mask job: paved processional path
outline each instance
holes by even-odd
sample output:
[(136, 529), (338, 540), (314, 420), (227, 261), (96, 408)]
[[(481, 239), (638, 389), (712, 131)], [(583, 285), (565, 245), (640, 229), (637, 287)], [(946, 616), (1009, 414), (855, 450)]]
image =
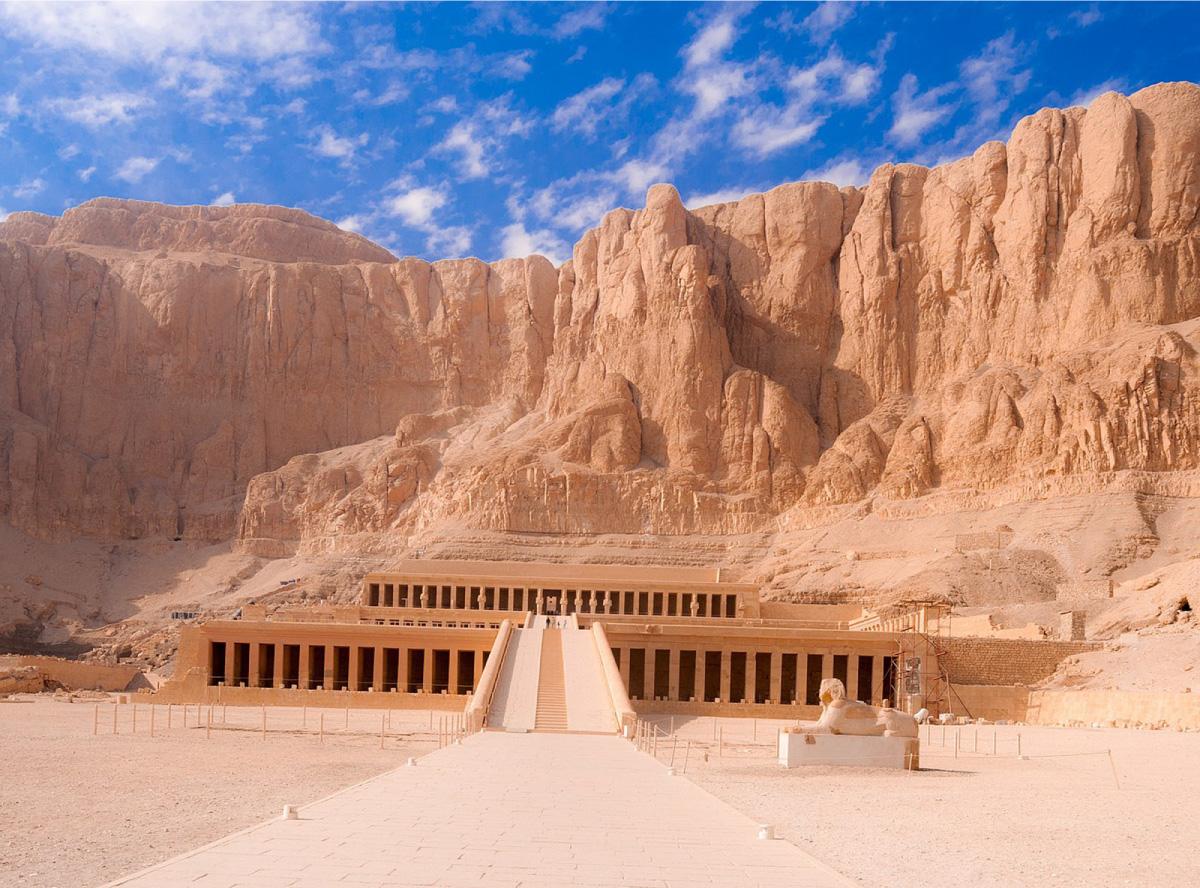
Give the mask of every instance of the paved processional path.
[(397, 769), (300, 809), (300, 819), (269, 821), (111, 885), (163, 888), (179, 886), (325, 888), (331, 884), (405, 888), (411, 886), (653, 886), (657, 888), (767, 886), (845, 886), (853, 884), (785, 840), (757, 840), (753, 822), (615, 736), (487, 732), (419, 759), (415, 766)]

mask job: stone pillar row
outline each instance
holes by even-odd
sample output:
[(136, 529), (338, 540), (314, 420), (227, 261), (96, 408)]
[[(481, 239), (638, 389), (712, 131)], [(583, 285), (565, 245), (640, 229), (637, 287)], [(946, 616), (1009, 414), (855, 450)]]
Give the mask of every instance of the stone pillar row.
[[(409, 648), (403, 647), (350, 645), (348, 667), (344, 686), (357, 691), (361, 679), (369, 679), (371, 687), (377, 692), (383, 692), (386, 679), (387, 650), (397, 651), (396, 686), (401, 693), (407, 688), (409, 673), (409, 651), (423, 650), (424, 664), (422, 688), (425, 693), (432, 693), (434, 681), (434, 648)], [(320, 679), (323, 688), (341, 690), (341, 683), (335, 689), (336, 665), (336, 648), (348, 646), (330, 644), (316, 645), (300, 643), (295, 685), (306, 690), (313, 679)], [(244, 680), (247, 687), (260, 687), (260, 667), (264, 644), (260, 642), (245, 643), (229, 641), (225, 643), (225, 684), (232, 686)], [(474, 667), (471, 686), (477, 683), (482, 672), (486, 652), (480, 649), (450, 648), (447, 691), (453, 694), (457, 689), (460, 677), (459, 654), (462, 650), (472, 650)], [(274, 657), (271, 688), (285, 688), (285, 642), (274, 643)], [(324, 649), (324, 666), (321, 676), (311, 675), (311, 651), (318, 648)], [(235, 675), (236, 644), (248, 644), (244, 675)], [(374, 650), (371, 675), (361, 675), (361, 650), (368, 647)]]
[[(656, 651), (662, 648), (620, 645), (613, 649), (618, 660), (621, 678), (632, 695), (640, 692), (640, 699), (653, 700)], [(878, 705), (884, 697), (883, 678), (884, 655), (867, 657), (849, 652), (846, 692), (852, 699), (857, 696), (861, 660), (871, 660), (872, 685), (869, 702)], [(783, 651), (771, 650), (770, 656), (769, 699), (775, 704), (783, 701)], [(669, 700), (685, 702), (681, 697), (681, 651), (692, 647), (669, 647)], [(756, 655), (762, 650), (749, 649), (744, 651), (746, 658), (744, 702), (755, 702), (758, 663)], [(730, 702), (732, 695), (732, 650), (721, 649), (719, 697), (722, 702)], [(711, 650), (695, 649), (695, 670), (692, 695), (698, 702), (704, 699), (706, 680), (706, 656)], [(814, 652), (796, 651), (795, 697), (801, 704), (805, 701), (807, 686), (807, 655)], [(631, 684), (631, 664), (633, 650), (643, 650), (642, 688), (634, 688)], [(833, 678), (834, 654), (821, 652), (821, 680)]]

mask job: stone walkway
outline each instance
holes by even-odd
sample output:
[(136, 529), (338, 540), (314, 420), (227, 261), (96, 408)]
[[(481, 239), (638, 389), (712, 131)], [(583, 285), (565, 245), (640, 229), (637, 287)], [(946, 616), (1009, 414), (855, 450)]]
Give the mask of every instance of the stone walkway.
[(111, 885), (168, 888), (176, 886), (324, 888), (332, 884), (398, 888), (414, 886), (649, 886), (660, 888), (762, 886), (845, 886), (853, 884), (788, 842), (757, 840), (754, 823), (682, 777), (669, 777), (665, 768), (617, 737), (559, 734), (508, 734), (491, 732), (470, 737), (463, 744), (427, 755), (414, 766), (390, 772), (301, 809), (299, 821), (269, 821)]

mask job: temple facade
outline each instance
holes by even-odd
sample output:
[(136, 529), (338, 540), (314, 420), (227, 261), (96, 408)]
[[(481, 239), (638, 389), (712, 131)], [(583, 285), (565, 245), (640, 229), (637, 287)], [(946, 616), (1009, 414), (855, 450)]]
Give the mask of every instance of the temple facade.
[[(594, 649), (596, 685), (617, 685), (604, 692), (616, 707), (684, 713), (809, 718), (819, 713), (818, 690), (823, 679), (840, 678), (852, 698), (879, 705), (937, 709), (941, 684), (936, 641), (937, 609), (923, 608), (883, 619), (856, 607), (761, 602), (757, 586), (723, 580), (718, 570), (489, 562), (407, 561), (394, 570), (366, 575), (358, 604), (287, 607), (245, 606), (238, 618), (194, 623), (183, 627), (175, 677), (157, 692), (165, 702), (462, 709), (470, 700), (483, 709), (506, 681), (519, 683), (515, 638), (528, 641), (532, 632), (568, 632), (548, 656), (540, 646), (530, 658), (566, 659), (565, 682), (572, 684), (571, 662), (584, 671)], [(478, 699), (486, 674), (490, 679), (484, 702)]]

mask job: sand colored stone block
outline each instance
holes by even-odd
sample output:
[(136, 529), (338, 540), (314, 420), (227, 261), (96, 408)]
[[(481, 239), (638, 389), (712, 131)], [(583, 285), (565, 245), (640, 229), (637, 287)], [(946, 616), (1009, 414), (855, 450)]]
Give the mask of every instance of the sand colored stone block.
[(781, 731), (778, 736), (778, 761), (783, 767), (792, 768), (811, 766), (841, 766), (870, 767), (914, 770), (919, 768), (919, 740), (905, 737), (863, 736), (805, 733), (794, 731)]

